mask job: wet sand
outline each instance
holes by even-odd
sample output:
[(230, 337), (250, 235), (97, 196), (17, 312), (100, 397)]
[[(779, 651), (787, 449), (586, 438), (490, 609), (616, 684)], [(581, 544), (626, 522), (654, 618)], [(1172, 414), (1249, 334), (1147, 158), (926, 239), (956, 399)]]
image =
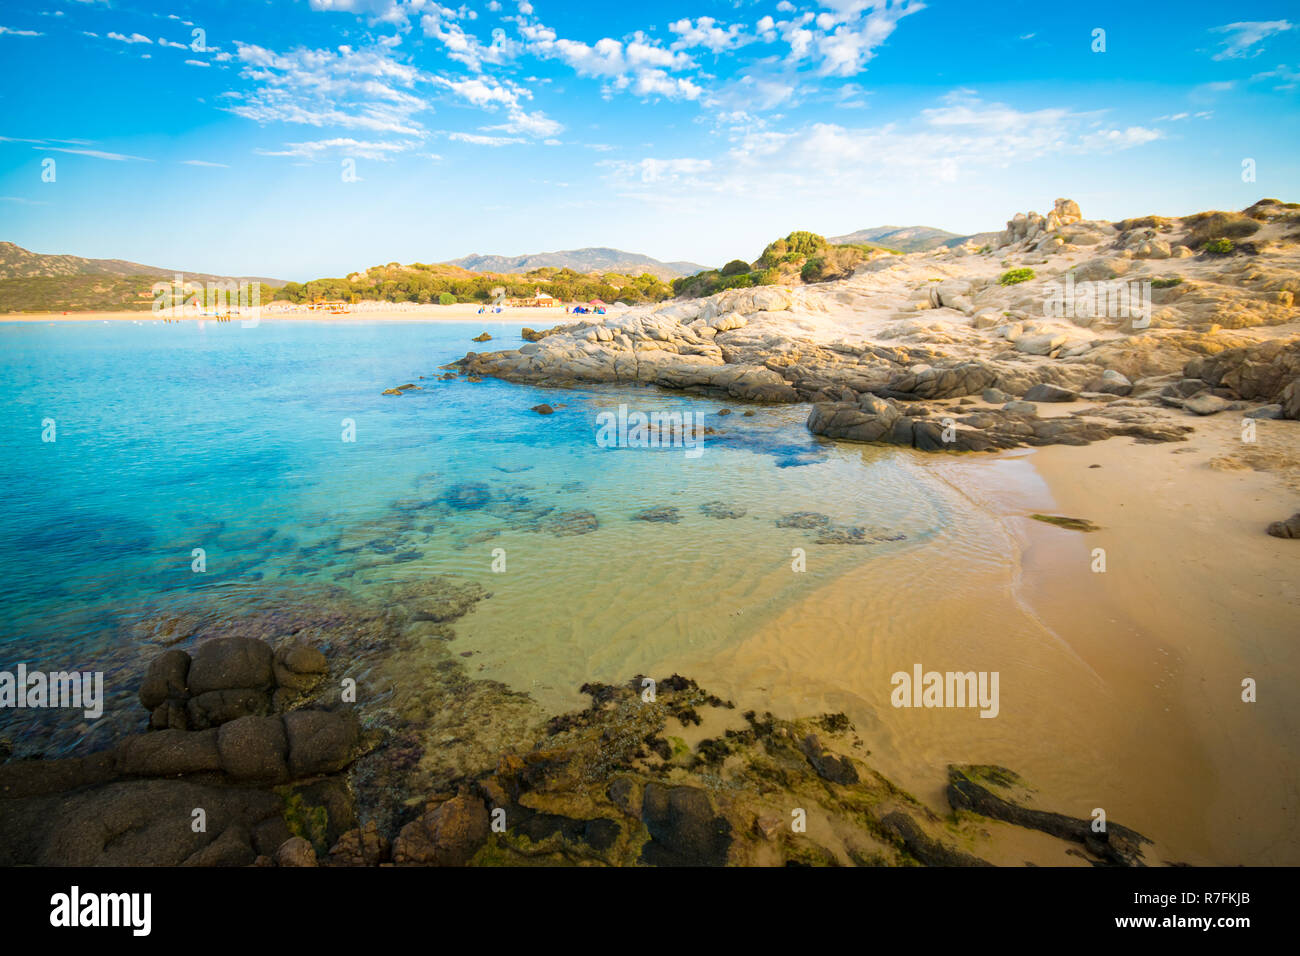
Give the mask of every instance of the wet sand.
[[(1241, 452), (1239, 418), (1198, 423), (1192, 442), (1143, 446), (1122, 438), (1087, 447), (1060, 446), (993, 457), (918, 456), (920, 465), (987, 516), (986, 524), (917, 551), (878, 557), (819, 590), (715, 659), (688, 665), (706, 685), (781, 713), (845, 710), (873, 749), (876, 766), (941, 812), (947, 762), (997, 763), (1017, 770), (1038, 792), (1038, 807), (1087, 818), (1095, 809), (1158, 840), (1154, 859), (1199, 864), (1295, 864), (1300, 861), (1295, 743), (1300, 737), (1300, 584), (1295, 543), (1268, 537), (1263, 528), (1300, 505), (1284, 441), (1289, 423), (1260, 422), (1255, 456), (1272, 470), (1225, 468), (1208, 462)], [(889, 675), (919, 663), (927, 670), (1000, 671), (1001, 711), (995, 719), (981, 719), (975, 710), (893, 708)], [(1096, 533), (1069, 531), (1028, 518), (1033, 511), (1087, 518), (1102, 526)], [(1241, 702), (1243, 677), (1259, 681), (1259, 703)], [(1106, 551), (1106, 572), (1092, 571), (1097, 547)]]

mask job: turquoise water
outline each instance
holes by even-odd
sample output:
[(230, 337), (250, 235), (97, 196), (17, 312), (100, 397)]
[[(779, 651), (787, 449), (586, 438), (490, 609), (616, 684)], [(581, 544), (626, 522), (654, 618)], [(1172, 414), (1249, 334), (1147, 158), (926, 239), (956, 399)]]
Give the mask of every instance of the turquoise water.
[[(944, 507), (897, 454), (820, 443), (803, 428), (806, 409), (757, 409), (751, 418), (721, 400), (637, 388), (562, 392), (498, 382), (439, 381), (439, 367), (473, 349), (518, 347), (518, 325), (397, 322), (207, 324), (113, 323), (0, 323), (0, 474), (7, 500), (0, 522), (0, 667), (104, 669), (124, 701), (137, 684), (143, 656), (127, 653), (140, 623), (202, 603), (228, 610), (318, 586), (357, 592), (433, 574), (455, 574), (483, 584), (493, 595), (457, 627), (483, 648), (497, 647), (506, 670), (511, 649), (526, 648), (535, 686), (567, 685), (575, 676), (610, 680), (643, 663), (671, 661), (677, 647), (720, 647), (807, 588), (880, 550), (914, 546), (944, 525)], [(595, 415), (622, 403), (639, 410), (698, 411), (716, 430), (697, 459), (680, 450), (602, 449), (596, 442)], [(864, 546), (816, 545), (807, 529), (776, 527), (781, 514), (820, 511), (836, 524), (867, 528), (873, 539)], [(633, 520), (640, 508), (677, 507), (678, 523)], [(576, 513), (590, 513), (599, 527), (587, 534), (566, 534)], [(795, 546), (811, 555), (806, 577), (789, 573)], [(740, 518), (711, 518), (699, 505), (720, 501)], [(421, 386), (395, 398), (380, 393), (404, 382)], [(469, 341), (486, 327), (495, 337), (487, 347)], [(558, 406), (550, 417), (529, 410), (542, 401)], [(505, 573), (492, 571), (498, 551), (509, 558)], [(206, 570), (192, 570), (197, 547), (205, 552)], [(42, 441), (52, 419), (55, 441)]]

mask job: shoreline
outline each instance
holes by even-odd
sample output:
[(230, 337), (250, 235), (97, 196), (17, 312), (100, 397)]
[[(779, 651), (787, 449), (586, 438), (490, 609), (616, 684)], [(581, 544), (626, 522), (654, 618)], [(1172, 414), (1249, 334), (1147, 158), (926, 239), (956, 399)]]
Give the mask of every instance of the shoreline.
[[(478, 313), (479, 304), (459, 303), (454, 305), (407, 305), (403, 308), (390, 303), (380, 307), (356, 309), (341, 315), (299, 307), (291, 309), (262, 310), (258, 323), (269, 323), (278, 321), (317, 322), (324, 324), (412, 322), (456, 322), (513, 323), (533, 317), (542, 328), (585, 317), (564, 312), (563, 307), (504, 307), (501, 313)], [(182, 315), (175, 318), (150, 311), (104, 311), (57, 313), (0, 313), (0, 323), (81, 322), (126, 322), (149, 323), (161, 322), (165, 319), (175, 322), (218, 322), (214, 316)], [(243, 321), (237, 314), (231, 314), (230, 325)]]

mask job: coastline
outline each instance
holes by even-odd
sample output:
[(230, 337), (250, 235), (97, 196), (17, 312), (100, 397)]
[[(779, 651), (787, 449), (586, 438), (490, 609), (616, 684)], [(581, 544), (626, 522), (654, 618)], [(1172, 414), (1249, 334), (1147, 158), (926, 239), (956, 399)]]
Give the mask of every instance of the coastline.
[[(479, 303), (460, 303), (452, 305), (422, 305), (404, 304), (400, 307), (391, 303), (364, 303), (365, 308), (353, 307), (353, 311), (340, 315), (298, 307), (286, 309), (264, 307), (258, 322), (303, 321), (336, 324), (355, 322), (466, 322), (481, 321), (488, 324), (506, 322), (513, 324), (530, 317), (535, 318), (542, 328), (566, 321), (567, 314), (562, 307), (504, 307), (501, 313), (478, 313)], [(149, 310), (133, 311), (22, 313), (0, 313), (0, 324), (8, 322), (160, 322), (165, 317)], [(217, 320), (210, 316), (183, 315), (173, 321), (194, 322), (212, 322)], [(240, 321), (239, 316), (233, 315), (230, 322)]]

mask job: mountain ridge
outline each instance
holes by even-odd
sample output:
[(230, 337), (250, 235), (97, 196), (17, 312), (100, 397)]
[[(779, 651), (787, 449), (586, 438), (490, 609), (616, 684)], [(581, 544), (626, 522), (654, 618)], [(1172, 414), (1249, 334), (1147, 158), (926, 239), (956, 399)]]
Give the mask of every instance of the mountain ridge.
[(195, 272), (152, 266), (121, 259), (98, 259), (62, 254), (43, 254), (34, 252), (9, 241), (0, 241), (0, 280), (32, 278), (50, 278), (80, 276), (145, 276), (157, 278), (171, 278), (179, 271), (186, 279), (203, 281), (233, 279), (243, 281), (255, 281), (277, 288), (284, 285), (286, 280), (255, 276), (236, 276)]
[(597, 272), (630, 275), (649, 273), (665, 279), (694, 274), (709, 267), (688, 261), (665, 262), (648, 256), (608, 247), (585, 247), (577, 249), (509, 256), (475, 253), (444, 263), (472, 271), (506, 274), (524, 273), (540, 268), (570, 268), (579, 273)]

